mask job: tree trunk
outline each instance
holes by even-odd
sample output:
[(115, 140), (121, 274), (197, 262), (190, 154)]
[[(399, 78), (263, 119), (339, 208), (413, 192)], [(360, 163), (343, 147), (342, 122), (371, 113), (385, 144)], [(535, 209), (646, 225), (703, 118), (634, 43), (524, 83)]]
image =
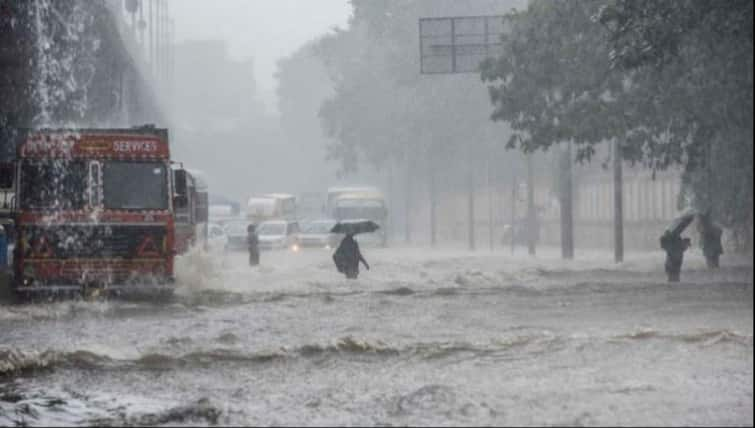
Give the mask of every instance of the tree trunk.
[(495, 220), (494, 217), (494, 198), (491, 162), (492, 156), (492, 152), (487, 161), (487, 175), (488, 197), (488, 218), (489, 240), (489, 247), (491, 252), (494, 251)]
[(428, 172), (429, 176), (430, 204), (430, 224), (431, 246), (435, 247), (437, 243), (437, 221), (436, 212), (437, 200), (436, 177), (435, 179), (434, 157), (430, 156), (429, 159), (430, 163)]
[(574, 259), (573, 224), (573, 198), (572, 175), (572, 157), (571, 142), (569, 142), (567, 147), (562, 154), (560, 177), (561, 186), (560, 205), (561, 233), (561, 242), (562, 258), (569, 260)]
[(469, 247), (470, 251), (474, 251), (476, 249), (475, 236), (475, 229), (474, 190), (474, 170), (471, 158), (470, 159), (468, 169), (468, 233)]
[(621, 142), (617, 138), (614, 143), (613, 151), (614, 187), (614, 243), (615, 263), (623, 262), (624, 253), (623, 218), (623, 178), (621, 148)]
[(516, 174), (512, 174), (511, 191), (510, 229), (511, 236), (510, 247), (511, 253), (513, 256), (515, 248), (515, 242), (514, 235), (516, 220), (516, 216), (517, 190), (517, 178)]
[(410, 219), (411, 211), (412, 194), (411, 189), (412, 188), (411, 184), (412, 160), (411, 156), (407, 156), (406, 173), (406, 178), (404, 193), (405, 191), (405, 240), (407, 244), (411, 242), (411, 223)]
[(536, 217), (534, 197), (534, 181), (533, 160), (533, 156), (530, 152), (527, 156), (527, 189), (528, 193), (527, 214), (527, 228), (528, 254), (534, 256), (536, 253)]

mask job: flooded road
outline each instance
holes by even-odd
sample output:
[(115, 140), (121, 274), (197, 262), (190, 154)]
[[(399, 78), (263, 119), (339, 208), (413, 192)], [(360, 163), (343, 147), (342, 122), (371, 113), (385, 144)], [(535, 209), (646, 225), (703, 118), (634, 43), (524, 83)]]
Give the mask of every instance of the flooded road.
[(719, 272), (708, 272), (700, 255), (692, 251), (685, 263), (681, 284), (666, 284), (660, 254), (628, 255), (626, 264), (614, 265), (607, 256), (578, 255), (582, 261), (561, 262), (556, 253), (544, 252), (534, 260), (519, 254), (406, 249), (363, 249), (373, 269), (352, 282), (335, 272), (327, 250), (263, 253), (261, 267), (249, 268), (244, 253), (185, 256), (179, 264), (181, 286), (170, 302), (71, 301), (31, 305), (0, 304), (0, 425), (121, 425), (125, 424), (206, 425), (711, 425), (753, 425), (753, 268), (726, 264)]

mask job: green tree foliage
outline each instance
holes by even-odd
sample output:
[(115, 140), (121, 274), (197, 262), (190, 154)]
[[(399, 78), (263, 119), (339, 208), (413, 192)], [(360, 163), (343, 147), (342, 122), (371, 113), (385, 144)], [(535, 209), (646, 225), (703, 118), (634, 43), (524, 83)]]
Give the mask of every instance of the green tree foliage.
[(662, 167), (670, 163), (683, 163), (685, 167), (683, 184), (695, 207), (704, 211), (711, 210), (716, 218), (725, 225), (736, 230), (739, 237), (751, 248), (752, 227), (753, 87), (753, 2), (749, 0), (716, 1), (686, 0), (663, 2), (648, 0), (613, 0), (603, 6), (598, 17), (610, 32), (610, 58), (615, 69), (631, 72), (634, 80), (634, 101), (645, 114), (640, 127), (633, 135), (635, 147), (643, 144), (648, 156)]
[(569, 140), (574, 141), (579, 159), (590, 159), (593, 145), (611, 138), (619, 138), (623, 141), (621, 154), (624, 159), (641, 162), (652, 169), (663, 169), (673, 165), (683, 165), (686, 194), (697, 209), (713, 210), (715, 218), (748, 239), (752, 233), (752, 148), (753, 144), (752, 1), (740, 0), (713, 2), (702, 0), (682, 0), (667, 2), (651, 0), (603, 0), (597, 1), (533, 0), (526, 11), (509, 15), (511, 31), (504, 39), (504, 51), (500, 57), (484, 64), (481, 78), (488, 83), (494, 110), (492, 119), (510, 122), (515, 132), (508, 145), (530, 151), (549, 148), (552, 144)]
[(508, 16), (510, 31), (503, 38), (503, 51), (497, 59), (487, 61), (482, 68), (482, 79), (489, 84), (490, 97), (494, 107), (493, 120), (509, 122), (515, 132), (507, 143), (510, 148), (518, 147), (527, 152), (548, 148), (554, 144), (570, 140), (577, 144), (577, 158), (589, 159), (594, 152), (594, 145), (618, 134), (624, 129), (624, 113), (616, 101), (617, 94), (622, 91), (621, 76), (611, 73), (604, 30), (590, 19), (597, 10), (595, 2), (561, 0), (533, 1), (527, 10)]

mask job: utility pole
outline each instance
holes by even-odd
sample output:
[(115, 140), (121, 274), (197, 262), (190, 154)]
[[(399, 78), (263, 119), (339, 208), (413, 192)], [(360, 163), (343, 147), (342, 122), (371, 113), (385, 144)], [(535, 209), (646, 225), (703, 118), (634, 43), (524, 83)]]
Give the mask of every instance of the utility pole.
[(528, 195), (527, 200), (527, 229), (528, 251), (529, 255), (534, 256), (536, 253), (536, 217), (534, 197), (534, 182), (533, 159), (533, 153), (527, 153), (527, 189)]
[(406, 172), (406, 184), (404, 189), (405, 197), (405, 239), (406, 243), (411, 243), (411, 227), (410, 222), (411, 200), (411, 181), (412, 161), (412, 157), (410, 153), (407, 153)]
[(562, 258), (569, 260), (574, 259), (573, 222), (573, 194), (572, 171), (572, 142), (569, 141), (566, 148), (562, 154), (560, 173), (561, 191), (560, 211), (561, 225), (561, 240)]
[(489, 248), (492, 253), (494, 250), (495, 221), (494, 216), (494, 198), (491, 161), (492, 157), (492, 149), (491, 154), (488, 158), (486, 163), (487, 169), (488, 202), (488, 217), (489, 239)]
[(429, 168), (428, 175), (429, 173), (430, 206), (431, 246), (435, 247), (437, 243), (437, 217), (436, 213), (437, 197), (434, 156), (430, 153), (429, 160)]
[(518, 193), (518, 186), (516, 173), (512, 174), (511, 191), (511, 206), (510, 225), (511, 239), (510, 246), (511, 254), (514, 255), (515, 245), (515, 236), (516, 210), (516, 205)]
[(469, 154), (468, 171), (468, 233), (469, 247), (470, 251), (475, 251), (476, 247), (475, 236), (475, 211), (474, 206), (475, 202), (474, 197), (474, 171), (472, 153)]
[(395, 196), (394, 178), (394, 174), (395, 166), (393, 162), (388, 162), (388, 188), (389, 210), (388, 214), (386, 218), (386, 227), (383, 232), (386, 236), (386, 239), (391, 240), (391, 234), (393, 230), (393, 225), (396, 224), (396, 215), (393, 207), (397, 206)]
[(614, 139), (613, 156), (614, 188), (614, 244), (615, 262), (619, 263), (623, 262), (624, 254), (623, 219), (623, 176), (622, 165), (621, 142), (619, 138)]

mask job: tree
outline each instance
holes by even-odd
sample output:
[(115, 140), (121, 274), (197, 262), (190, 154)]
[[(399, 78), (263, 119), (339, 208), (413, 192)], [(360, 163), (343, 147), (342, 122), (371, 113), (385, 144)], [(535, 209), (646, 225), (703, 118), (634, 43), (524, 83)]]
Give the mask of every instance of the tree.
[(702, 211), (710, 211), (726, 226), (734, 229), (740, 245), (752, 251), (753, 63), (753, 2), (749, 0), (734, 0), (723, 2), (711, 2), (703, 0), (684, 0), (669, 2), (646, 0), (607, 0), (597, 17), (610, 32), (611, 60), (615, 70), (629, 71), (633, 77), (637, 109), (647, 113), (633, 136), (633, 145), (642, 148), (655, 167), (665, 167), (673, 163), (682, 163), (685, 167), (683, 182), (686, 195), (694, 207)]
[(617, 94), (622, 91), (621, 76), (611, 73), (604, 30), (590, 19), (597, 10), (595, 2), (578, 2), (567, 0), (532, 1), (527, 10), (509, 15), (510, 31), (503, 39), (503, 52), (495, 59), (483, 63), (481, 77), (488, 85), (491, 101), (494, 105), (493, 120), (509, 122), (514, 132), (507, 143), (510, 148), (520, 148), (526, 152), (546, 150), (555, 144), (572, 140), (577, 147), (577, 158), (589, 160), (594, 152), (594, 145), (613, 137), (625, 127), (616, 100)]
[(622, 138), (621, 157), (656, 170), (678, 165), (684, 166), (685, 197), (699, 210), (714, 210), (715, 215), (749, 242), (752, 234), (752, 17), (753, 3), (748, 1), (714, 2), (687, 0), (660, 2), (649, 0), (607, 0), (592, 2), (577, 2), (565, 0), (534, 0), (525, 12), (510, 15), (511, 33), (504, 38), (504, 52), (500, 57), (485, 64), (481, 78), (489, 84), (494, 110), (492, 119), (509, 121), (516, 133), (509, 141), (509, 146), (529, 151), (545, 149), (560, 141), (574, 141), (578, 159), (590, 159), (594, 144), (615, 137)]

